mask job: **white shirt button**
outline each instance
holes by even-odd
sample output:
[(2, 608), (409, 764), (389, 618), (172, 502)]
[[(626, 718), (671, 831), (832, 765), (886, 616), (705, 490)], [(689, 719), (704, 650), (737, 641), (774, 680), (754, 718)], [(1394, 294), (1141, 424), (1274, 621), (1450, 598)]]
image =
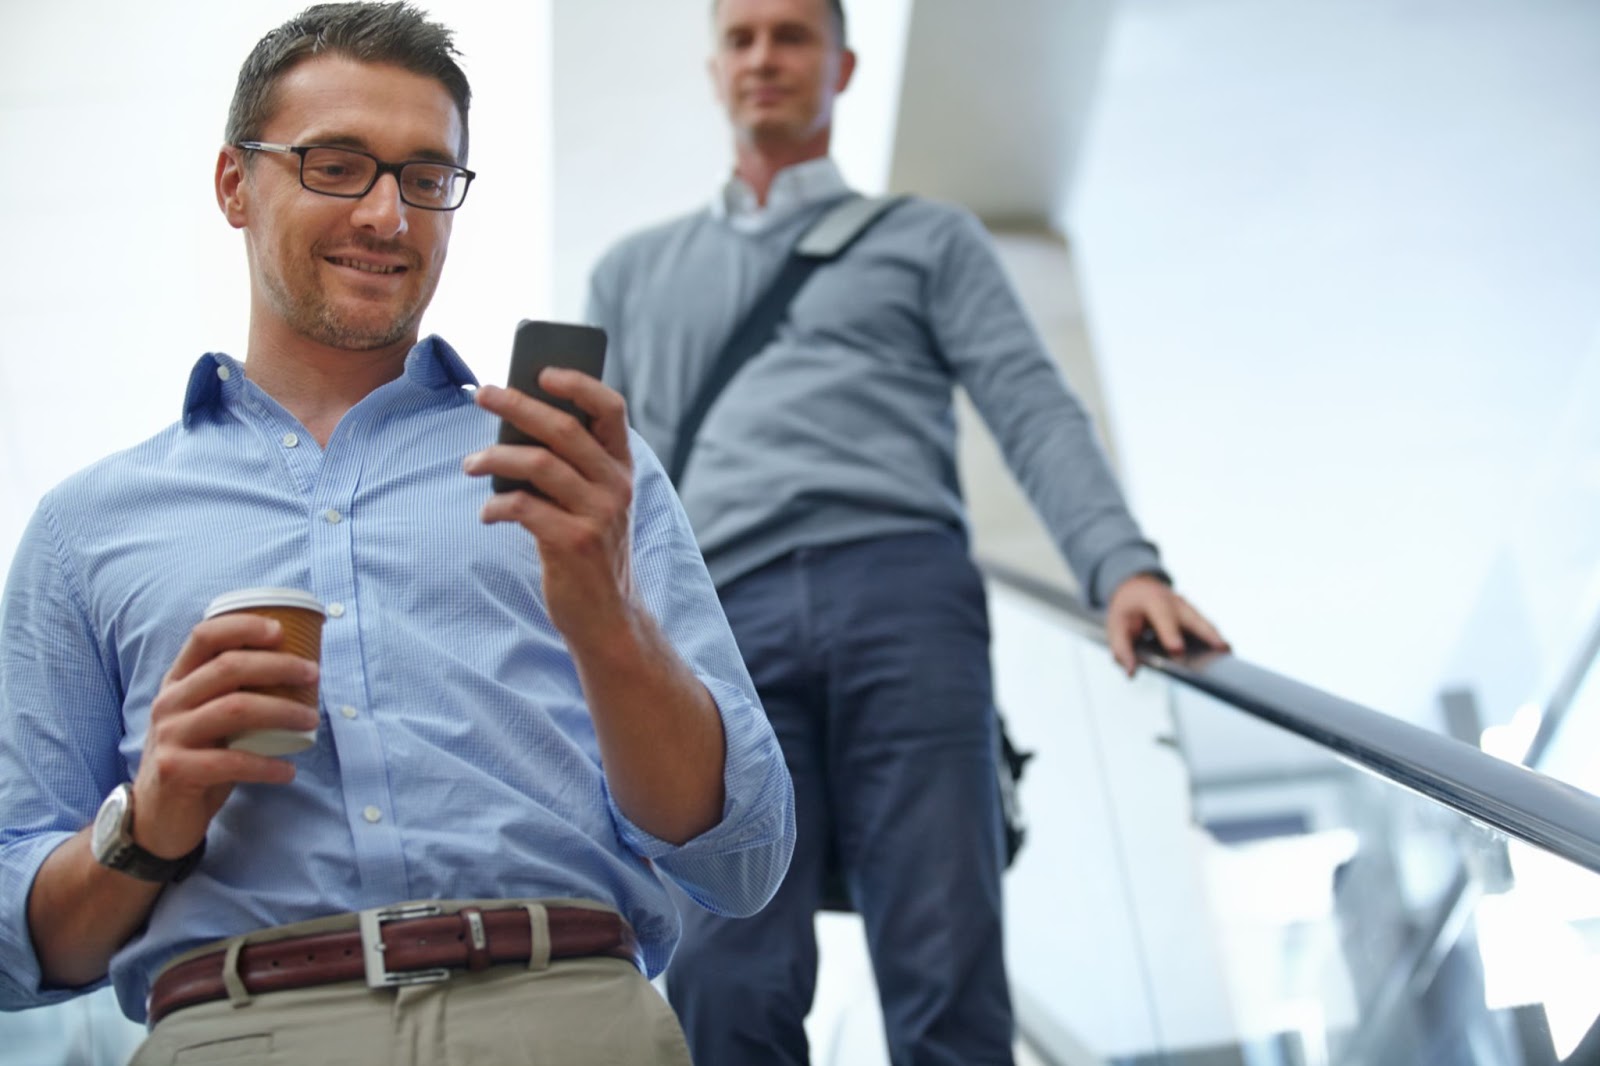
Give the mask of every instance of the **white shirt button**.
[(281, 439), (282, 445), (287, 448), (296, 448), (299, 442), (298, 437), (293, 433), (285, 433)]
[(363, 814), (364, 819), (369, 823), (378, 823), (382, 818), (382, 813), (378, 807), (374, 806), (369, 806), (364, 809)]
[(344, 518), (338, 510), (331, 508), (324, 512), (324, 518), (330, 524), (339, 524)]
[(333, 618), (341, 618), (345, 613), (345, 606), (341, 603), (335, 602), (329, 604), (327, 608), (328, 615)]
[(346, 720), (352, 720), (358, 717), (358, 711), (353, 706), (344, 706), (340, 708), (340, 713)]
[(223, 381), (229, 380), (232, 375), (231, 369), (225, 365), (219, 365), (216, 371), (218, 378)]

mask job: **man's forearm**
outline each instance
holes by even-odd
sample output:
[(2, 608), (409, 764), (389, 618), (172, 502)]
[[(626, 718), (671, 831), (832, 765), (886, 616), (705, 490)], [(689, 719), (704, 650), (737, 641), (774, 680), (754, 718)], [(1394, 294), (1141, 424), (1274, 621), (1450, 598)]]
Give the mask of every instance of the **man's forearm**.
[(164, 886), (145, 882), (108, 869), (94, 859), (89, 846), (88, 828), (66, 841), (46, 858), (36, 877), (28, 899), (28, 925), (45, 984), (68, 989), (90, 984), (106, 975), (112, 955), (142, 926)]
[(688, 668), (646, 609), (635, 605), (609, 637), (593, 648), (570, 647), (596, 729), (609, 786), (620, 808), (638, 827), (666, 841), (680, 844), (716, 826), (721, 820), (724, 797), (725, 740), (719, 709), (708, 691)]

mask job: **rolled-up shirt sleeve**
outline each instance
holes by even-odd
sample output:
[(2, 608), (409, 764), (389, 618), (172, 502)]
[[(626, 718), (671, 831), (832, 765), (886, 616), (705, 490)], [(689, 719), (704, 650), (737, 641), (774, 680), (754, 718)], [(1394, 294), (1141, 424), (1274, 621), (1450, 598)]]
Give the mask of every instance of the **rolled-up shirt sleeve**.
[(14, 559), (0, 606), (0, 1010), (14, 1010), (57, 1002), (86, 990), (45, 988), (28, 923), (28, 898), (38, 871), (49, 855), (90, 821), (101, 798), (125, 775), (118, 747), (122, 732), (121, 699), (88, 622), (72, 569), (46, 505), (42, 505), (28, 527)]
[(625, 845), (654, 864), (701, 906), (725, 916), (753, 915), (771, 899), (787, 870), (795, 839), (793, 786), (780, 748), (743, 663), (683, 510), (655, 456), (637, 434), (631, 435), (636, 477), (633, 569), (643, 598), (673, 645), (711, 695), (719, 710), (725, 739), (724, 808), (718, 825), (678, 846), (638, 828), (609, 797), (612, 818)]

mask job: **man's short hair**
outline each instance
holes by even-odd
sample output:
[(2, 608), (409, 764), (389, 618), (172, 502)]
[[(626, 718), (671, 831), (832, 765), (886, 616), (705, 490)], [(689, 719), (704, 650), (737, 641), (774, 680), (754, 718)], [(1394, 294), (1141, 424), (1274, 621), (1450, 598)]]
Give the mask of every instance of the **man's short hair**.
[(228, 144), (258, 139), (276, 108), (275, 91), (279, 80), (297, 63), (316, 55), (337, 54), (360, 62), (390, 64), (440, 82), (452, 96), (461, 120), (460, 162), (465, 162), (468, 144), (467, 117), (471, 93), (467, 78), (454, 59), (459, 55), (451, 31), (403, 0), (390, 3), (352, 2), (314, 4), (263, 37), (242, 65), (229, 111), (225, 137)]
[[(834, 25), (838, 45), (841, 49), (847, 47), (847, 22), (842, 0), (828, 0), (828, 5)], [(712, 14), (715, 19), (721, 0), (712, 0)]]

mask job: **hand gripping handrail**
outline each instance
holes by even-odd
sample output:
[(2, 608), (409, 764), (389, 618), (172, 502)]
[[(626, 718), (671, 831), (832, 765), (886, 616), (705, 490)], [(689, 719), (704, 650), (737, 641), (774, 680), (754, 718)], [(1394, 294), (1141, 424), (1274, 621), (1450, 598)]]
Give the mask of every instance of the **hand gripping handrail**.
[[(1494, 829), (1600, 873), (1600, 798), (1527, 768), (1495, 758), (1478, 749), (1262, 668), (1232, 655), (1196, 646), (1178, 659), (1168, 656), (1153, 640), (1139, 643), (1140, 663), (1232, 707), (1309, 740), (1348, 761)], [(1064, 589), (992, 560), (979, 560), (983, 572), (991, 580), (1059, 613), (1088, 639), (1106, 644), (1102, 616)]]

